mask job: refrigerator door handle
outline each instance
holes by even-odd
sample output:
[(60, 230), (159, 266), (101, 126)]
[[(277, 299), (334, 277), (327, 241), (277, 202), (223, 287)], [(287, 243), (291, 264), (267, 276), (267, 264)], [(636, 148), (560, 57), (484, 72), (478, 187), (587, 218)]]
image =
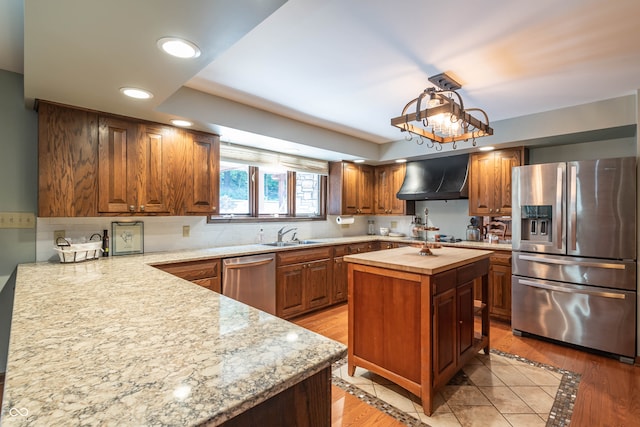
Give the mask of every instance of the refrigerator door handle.
[(577, 242), (577, 229), (576, 231), (577, 223), (577, 169), (575, 165), (570, 166), (569, 183), (569, 200), (570, 208), (569, 206), (570, 220), (569, 228), (570, 242), (570, 249), (575, 251)]
[(518, 279), (518, 283), (523, 285), (555, 291), (559, 292), (579, 294), (586, 294), (599, 297), (614, 299), (618, 299), (625, 300), (627, 295), (613, 292), (594, 291), (594, 290), (577, 289), (569, 287), (558, 286), (549, 284), (542, 282), (524, 279)]
[[(558, 213), (558, 209), (562, 210), (563, 188), (563, 171), (562, 167), (558, 166), (557, 171), (556, 199), (556, 209)], [(562, 215), (554, 215), (557, 217), (554, 220), (556, 224), (556, 234), (555, 238), (557, 242), (557, 249), (562, 250), (563, 243), (562, 230), (564, 218), (562, 218)]]
[(591, 267), (607, 269), (612, 269), (625, 270), (626, 267), (625, 264), (620, 264), (599, 262), (571, 260), (550, 258), (543, 257), (530, 255), (519, 254), (518, 257), (521, 260), (537, 262), (542, 263), (562, 265), (568, 265), (584, 267)]

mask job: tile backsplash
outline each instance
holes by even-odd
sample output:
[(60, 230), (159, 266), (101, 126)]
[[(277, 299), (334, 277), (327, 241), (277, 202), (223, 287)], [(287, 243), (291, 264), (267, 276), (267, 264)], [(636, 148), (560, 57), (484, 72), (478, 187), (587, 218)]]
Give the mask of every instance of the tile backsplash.
[[(276, 241), (277, 230), (284, 226), (297, 228), (297, 236), (300, 240), (318, 238), (345, 237), (363, 235), (367, 233), (367, 220), (374, 220), (377, 235), (381, 226), (411, 236), (412, 216), (355, 216), (355, 223), (348, 225), (337, 225), (335, 216), (328, 216), (326, 221), (226, 223), (207, 224), (204, 217), (185, 216), (175, 217), (148, 216), (150, 217), (98, 217), (76, 218), (37, 218), (36, 261), (59, 260), (54, 249), (54, 231), (64, 230), (66, 237), (72, 239), (88, 238), (94, 233), (102, 234), (104, 229), (111, 231), (111, 222), (116, 221), (129, 221), (138, 220), (144, 222), (144, 252), (156, 252), (250, 244), (257, 243), (259, 230), (263, 228), (263, 242)], [(416, 203), (416, 213), (424, 220), (424, 209), (429, 208), (429, 224), (440, 228), (441, 233), (464, 239), (464, 232), (469, 221), (467, 200), (452, 200), (450, 201), (420, 201)], [(183, 237), (183, 226), (190, 226), (189, 237)], [(293, 235), (289, 234), (285, 239), (289, 239)]]

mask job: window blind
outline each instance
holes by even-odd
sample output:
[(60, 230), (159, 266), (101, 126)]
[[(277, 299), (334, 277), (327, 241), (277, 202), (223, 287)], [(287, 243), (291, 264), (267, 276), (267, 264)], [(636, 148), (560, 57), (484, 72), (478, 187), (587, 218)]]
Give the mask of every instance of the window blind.
[(299, 172), (320, 174), (321, 175), (328, 175), (328, 162), (321, 160), (298, 156), (250, 147), (227, 143), (221, 143), (220, 150), (220, 156), (222, 160), (254, 166), (268, 166), (279, 165), (289, 170)]

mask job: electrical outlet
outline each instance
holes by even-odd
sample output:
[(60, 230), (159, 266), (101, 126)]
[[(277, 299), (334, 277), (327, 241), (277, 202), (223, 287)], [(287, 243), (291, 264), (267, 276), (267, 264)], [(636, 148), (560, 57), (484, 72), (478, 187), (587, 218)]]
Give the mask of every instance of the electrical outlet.
[(390, 228), (392, 229), (396, 229), (397, 227), (397, 221), (391, 221), (390, 224)]
[(60, 238), (64, 238), (66, 237), (66, 233), (65, 230), (55, 230), (53, 240), (54, 238), (54, 244), (56, 244), (59, 237)]
[(190, 226), (188, 225), (184, 225), (182, 228), (182, 233), (183, 237), (189, 237), (190, 235)]

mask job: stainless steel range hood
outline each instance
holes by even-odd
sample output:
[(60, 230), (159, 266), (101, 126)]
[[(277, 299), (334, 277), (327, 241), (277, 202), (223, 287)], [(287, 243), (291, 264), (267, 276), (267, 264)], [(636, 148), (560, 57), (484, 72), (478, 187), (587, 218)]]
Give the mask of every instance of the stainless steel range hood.
[(410, 162), (407, 162), (405, 178), (401, 188), (397, 194), (398, 198), (404, 200), (446, 200), (468, 198), (468, 187), (467, 182), (468, 174), (469, 154)]

